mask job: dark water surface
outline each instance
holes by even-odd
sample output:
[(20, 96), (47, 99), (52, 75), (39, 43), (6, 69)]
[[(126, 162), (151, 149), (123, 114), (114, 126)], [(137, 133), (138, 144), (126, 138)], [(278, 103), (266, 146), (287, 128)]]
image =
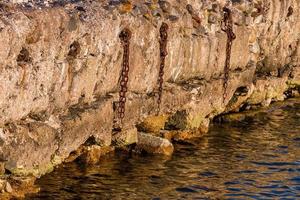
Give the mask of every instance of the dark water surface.
[(184, 144), (176, 144), (176, 150), (171, 158), (156, 156), (130, 156), (120, 153), (116, 153), (103, 161), (98, 166), (82, 167), (74, 163), (68, 164), (43, 177), (37, 182), (41, 189), (40, 193), (27, 197), (27, 199), (300, 199), (300, 100), (294, 99), (284, 103), (278, 103), (267, 109), (249, 115), (247, 119), (238, 123), (224, 124), (216, 124), (212, 126), (209, 133), (203, 138)]

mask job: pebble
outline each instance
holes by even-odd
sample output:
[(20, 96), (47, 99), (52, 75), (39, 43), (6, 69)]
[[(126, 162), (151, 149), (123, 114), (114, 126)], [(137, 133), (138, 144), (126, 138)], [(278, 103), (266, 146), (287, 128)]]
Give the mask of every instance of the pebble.
[(219, 4), (214, 3), (213, 5), (212, 3), (212, 7), (211, 11), (218, 13), (219, 11)]
[(131, 2), (130, 1), (126, 1), (128, 2), (125, 2), (120, 5), (119, 5), (118, 9), (119, 8), (120, 13), (124, 14), (127, 13), (131, 12), (133, 10), (133, 6)]
[(162, 17), (163, 15), (162, 11), (159, 9), (154, 9), (156, 10), (152, 10), (151, 14), (152, 12), (152, 16), (158, 17)]
[(172, 12), (171, 11), (172, 6), (171, 5), (169, 2), (165, 1), (159, 1), (159, 5), (163, 12), (168, 13)]
[(246, 19), (246, 18), (245, 14), (236, 10), (233, 10), (232, 15), (233, 22), (235, 25), (242, 26), (244, 23), (245, 25)]
[(5, 191), (6, 180), (0, 179), (0, 193), (4, 193)]
[(179, 17), (174, 15), (169, 15), (168, 18), (170, 21), (175, 22), (179, 20)]
[(150, 13), (150, 11), (147, 5), (143, 4), (142, 3), (139, 7), (138, 5), (138, 8), (141, 14), (145, 14)]
[(13, 190), (9, 182), (6, 182), (5, 189), (6, 192), (11, 193), (12, 193)]
[(0, 175), (3, 175), (5, 172), (5, 163), (0, 161)]
[(218, 18), (216, 14), (212, 13), (210, 13), (208, 17), (208, 22), (212, 24), (216, 24), (218, 22)]
[(112, 6), (117, 6), (121, 4), (121, 2), (117, 0), (113, 0), (109, 2), (109, 5)]
[(263, 19), (263, 15), (258, 15), (260, 16), (255, 17), (254, 22), (255, 24), (259, 24), (262, 23)]
[(198, 24), (193, 23), (194, 25), (194, 27), (197, 27), (200, 23), (201, 25), (201, 20), (199, 16), (195, 13), (194, 8), (191, 6), (193, 5), (187, 4), (186, 8), (189, 13), (194, 21), (195, 22)]
[(193, 5), (187, 4), (186, 8), (187, 10), (191, 15), (194, 14), (194, 10), (192, 6)]

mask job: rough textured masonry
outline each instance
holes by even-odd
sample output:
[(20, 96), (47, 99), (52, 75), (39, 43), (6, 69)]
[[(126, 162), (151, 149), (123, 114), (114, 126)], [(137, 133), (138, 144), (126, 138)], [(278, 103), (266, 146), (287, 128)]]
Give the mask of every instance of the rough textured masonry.
[[(171, 0), (167, 1), (147, 0), (124, 1), (112, 0), (92, 1), (5, 1), (0, 4), (0, 64), (0, 159), (6, 171), (14, 174), (39, 176), (52, 170), (54, 166), (63, 162), (89, 140), (94, 145), (102, 147), (113, 146), (122, 146), (133, 143), (137, 143), (136, 149), (143, 149), (143, 145), (138, 142), (139, 137), (145, 142), (157, 136), (178, 140), (195, 136), (207, 131), (209, 121), (214, 117), (223, 113), (236, 112), (256, 106), (266, 106), (275, 101), (299, 94), (300, 88), (300, 0), (234, 0), (228, 2), (221, 0)], [(119, 33), (125, 30), (130, 31), (128, 50)], [(166, 141), (162, 141), (162, 145), (154, 144), (162, 149), (165, 144), (169, 148), (152, 152), (166, 152), (167, 156), (173, 149)], [(118, 132), (112, 130), (116, 122), (119, 128)], [(164, 33), (162, 24), (167, 25)], [(147, 146), (146, 151), (152, 148)]]

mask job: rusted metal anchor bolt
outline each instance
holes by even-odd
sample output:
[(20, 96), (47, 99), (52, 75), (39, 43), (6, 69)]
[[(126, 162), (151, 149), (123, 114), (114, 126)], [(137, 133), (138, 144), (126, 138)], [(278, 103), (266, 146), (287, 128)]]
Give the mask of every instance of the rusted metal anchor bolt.
[(129, 78), (128, 79), (129, 67), (129, 51), (131, 35), (132, 35), (131, 31), (127, 28), (124, 28), (119, 35), (120, 40), (123, 47), (123, 56), (122, 69), (120, 79), (119, 101), (118, 110), (118, 116), (121, 121), (125, 116), (125, 109), (126, 97), (126, 93), (128, 90), (127, 85)]
[(169, 27), (168, 24), (167, 24), (163, 22), (160, 28), (160, 66), (158, 80), (158, 100), (157, 98), (158, 109), (157, 114), (159, 114), (163, 88), (163, 81), (165, 61), (166, 56), (168, 55), (167, 48), (168, 31)]
[(223, 22), (224, 24), (224, 28), (221, 29), (227, 34), (226, 52), (226, 56), (224, 70), (224, 78), (223, 87), (224, 91), (223, 96), (223, 102), (224, 102), (227, 96), (227, 91), (229, 76), (230, 68), (230, 64), (232, 43), (235, 38), (236, 40), (236, 37), (233, 31), (233, 25), (232, 14), (230, 9), (226, 7), (223, 8), (224, 16)]

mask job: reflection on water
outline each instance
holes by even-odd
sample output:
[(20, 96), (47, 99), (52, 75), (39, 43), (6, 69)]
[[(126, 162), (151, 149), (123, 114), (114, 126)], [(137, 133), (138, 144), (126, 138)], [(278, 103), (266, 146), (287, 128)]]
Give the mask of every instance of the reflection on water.
[(41, 193), (26, 197), (30, 199), (281, 199), (300, 199), (300, 99), (290, 101), (284, 104), (278, 104), (249, 117), (244, 121), (237, 123), (217, 125), (212, 126), (210, 132), (204, 138), (182, 144), (177, 144), (175, 154), (170, 158), (155, 156), (129, 156), (118, 152), (96, 166), (88, 167), (81, 167), (74, 163), (68, 164), (39, 180), (38, 183), (41, 187)]

